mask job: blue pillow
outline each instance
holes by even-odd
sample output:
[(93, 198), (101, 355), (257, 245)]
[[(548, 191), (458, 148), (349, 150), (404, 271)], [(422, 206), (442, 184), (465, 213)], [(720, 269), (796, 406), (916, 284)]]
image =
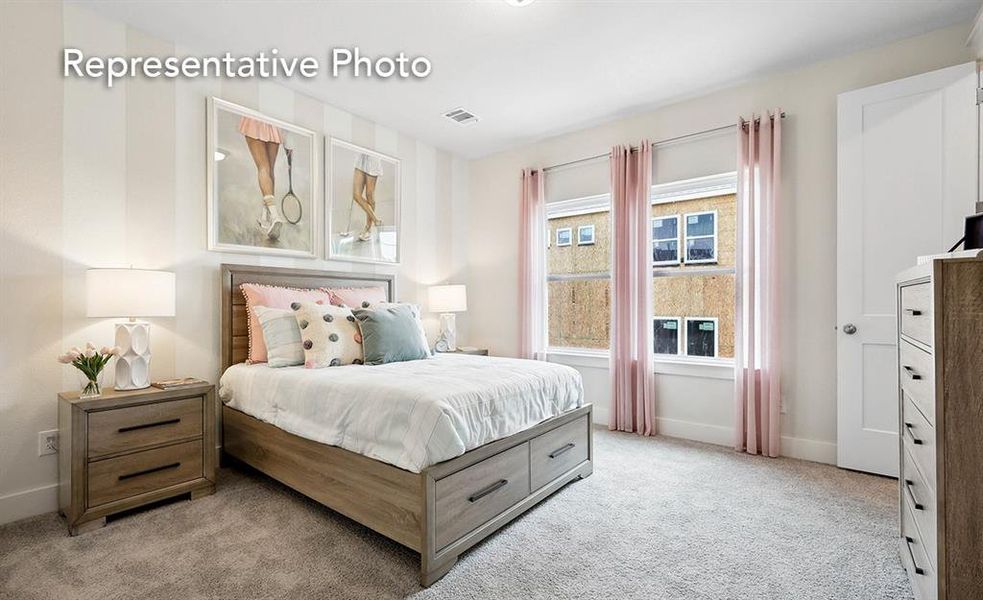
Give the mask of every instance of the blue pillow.
[(396, 303), (377, 303), (365, 308), (353, 309), (361, 333), (365, 365), (379, 365), (388, 363), (431, 358), (431, 354), (420, 316), (420, 310), (417, 305)]

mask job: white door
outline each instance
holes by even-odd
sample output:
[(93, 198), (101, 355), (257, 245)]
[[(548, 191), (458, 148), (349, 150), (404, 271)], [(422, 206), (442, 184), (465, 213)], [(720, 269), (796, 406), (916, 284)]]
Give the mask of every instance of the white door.
[(916, 256), (946, 252), (962, 235), (964, 217), (974, 212), (977, 188), (977, 147), (976, 64), (969, 63), (839, 95), (838, 102), (837, 288), (838, 414), (837, 463), (841, 467), (897, 477), (899, 471), (895, 275), (916, 263)]

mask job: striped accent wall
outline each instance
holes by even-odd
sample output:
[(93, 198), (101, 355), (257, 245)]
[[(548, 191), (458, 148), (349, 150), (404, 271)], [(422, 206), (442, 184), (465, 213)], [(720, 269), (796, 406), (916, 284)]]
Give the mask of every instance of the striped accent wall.
[[(85, 318), (84, 273), (89, 267), (128, 266), (173, 270), (177, 275), (177, 316), (152, 320), (152, 377), (197, 376), (217, 383), (219, 372), (219, 264), (228, 262), (348, 271), (396, 272), (400, 300), (425, 303), (426, 285), (445, 282), (466, 283), (468, 161), (282, 86), (262, 81), (166, 80), (132, 79), (107, 89), (98, 81), (62, 78), (60, 59), (64, 47), (77, 47), (92, 55), (187, 55), (195, 50), (161, 40), (70, 3), (3, 3), (0, 7), (0, 86), (0, 225), (0, 306), (0, 338), (2, 342), (0, 396), (0, 523), (55, 509), (57, 470), (55, 456), (37, 457), (37, 432), (56, 428), (56, 392), (77, 387), (74, 370), (54, 362), (60, 350), (90, 340), (101, 346), (113, 340), (113, 321)], [(277, 117), (402, 159), (402, 263), (399, 267), (206, 251), (205, 146), (206, 97), (213, 95)], [(467, 340), (467, 315), (459, 315), (460, 338)], [(437, 330), (435, 317), (425, 323), (432, 334)]]

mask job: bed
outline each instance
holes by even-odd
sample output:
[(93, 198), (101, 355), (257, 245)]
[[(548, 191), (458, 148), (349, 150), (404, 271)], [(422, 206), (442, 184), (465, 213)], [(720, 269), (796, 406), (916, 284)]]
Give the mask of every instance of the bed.
[[(222, 265), (222, 460), (234, 459), (248, 465), (332, 509), (417, 552), (421, 555), (420, 583), (428, 587), (451, 569), (459, 555), (567, 484), (592, 474), (591, 405), (583, 402), (578, 380), (574, 387), (562, 367), (512, 359), (454, 355), (374, 367), (355, 366), (312, 370), (244, 364), (248, 347), (246, 304), (238, 286), (247, 282), (300, 288), (384, 286), (389, 299), (395, 299), (395, 281), (392, 275), (344, 273), (256, 266)], [(377, 383), (365, 384), (370, 373)]]

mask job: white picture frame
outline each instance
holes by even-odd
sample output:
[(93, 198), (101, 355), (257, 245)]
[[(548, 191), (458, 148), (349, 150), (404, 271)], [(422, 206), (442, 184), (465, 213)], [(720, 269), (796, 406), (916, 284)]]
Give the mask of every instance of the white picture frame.
[[(324, 246), (329, 260), (391, 265), (400, 265), (401, 256), (401, 162), (398, 158), (334, 137), (325, 137), (326, 205), (324, 231)], [(373, 210), (383, 224), (368, 226), (369, 214), (355, 198), (356, 178), (361, 178), (367, 185), (361, 186), (361, 200), (368, 202), (371, 182), (374, 203)], [(378, 176), (360, 169), (358, 165), (363, 165), (370, 171), (379, 170)]]
[[(209, 96), (207, 100), (206, 127), (206, 195), (207, 247), (210, 251), (309, 258), (320, 257), (321, 231), (320, 145), (316, 132), (219, 98)], [(261, 222), (267, 216), (262, 185), (259, 180), (260, 166), (249, 147), (249, 136), (241, 132), (243, 119), (249, 119), (276, 130), (283, 143), (267, 142), (276, 146), (272, 168), (274, 219), (265, 222), (281, 221), (275, 240)], [(289, 198), (282, 182), (287, 182), (293, 195)], [(289, 148), (291, 156), (290, 167), (285, 157)]]

